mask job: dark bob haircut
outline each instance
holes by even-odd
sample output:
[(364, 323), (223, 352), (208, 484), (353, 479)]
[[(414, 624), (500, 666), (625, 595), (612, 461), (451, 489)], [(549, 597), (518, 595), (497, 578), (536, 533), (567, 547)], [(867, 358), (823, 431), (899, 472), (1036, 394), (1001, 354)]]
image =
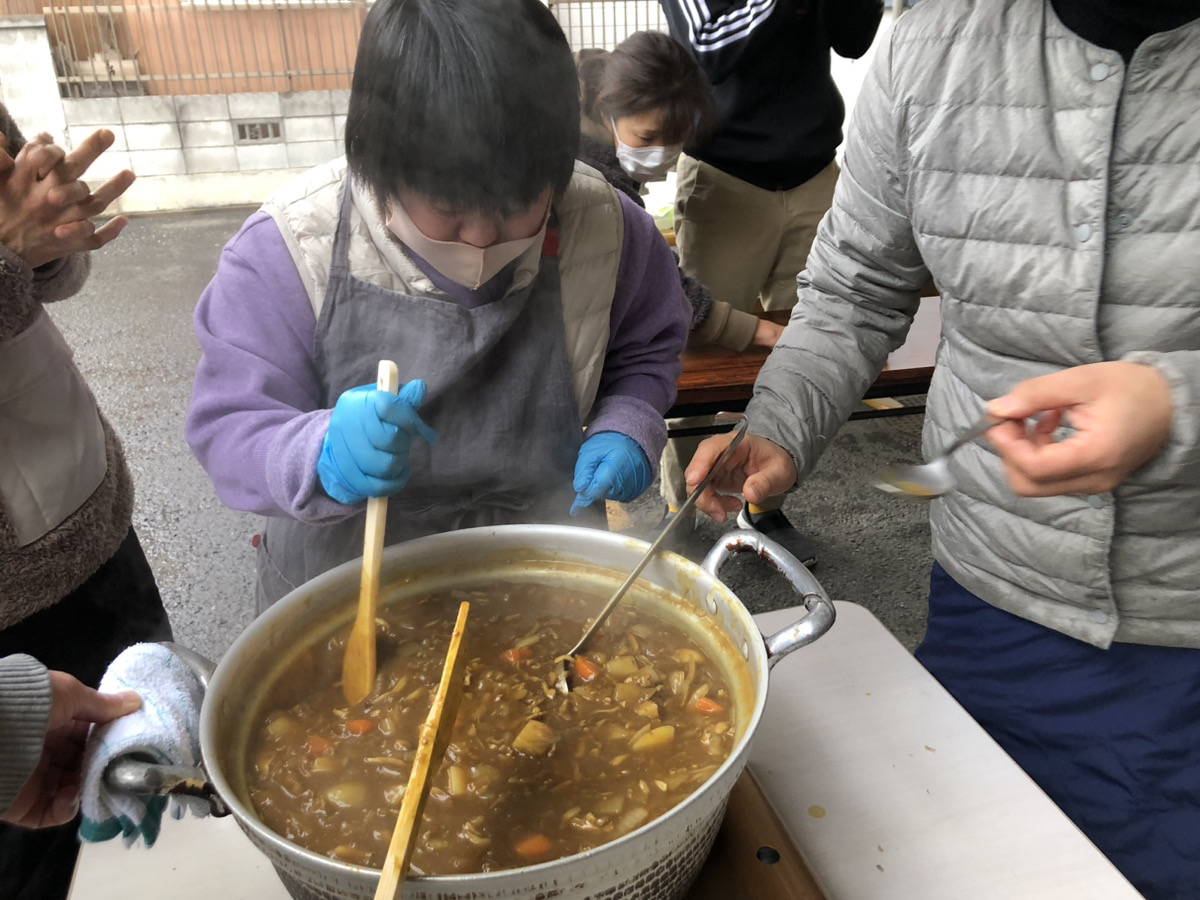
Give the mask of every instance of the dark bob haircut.
[(613, 50), (601, 77), (599, 92), (595, 102), (596, 111), (606, 119), (616, 119), (653, 110), (661, 110), (663, 119), (662, 135), (665, 143), (691, 145), (710, 132), (714, 119), (714, 102), (709, 81), (688, 49), (663, 32), (642, 31), (632, 34)]
[(577, 76), (568, 43), (549, 9), (538, 0), (379, 0), (367, 14), (358, 48), (345, 129), (345, 151), (350, 169), (382, 203), (403, 187), (453, 209), (511, 214), (526, 208), (548, 187), (559, 193), (569, 183), (578, 146), (579, 116)]

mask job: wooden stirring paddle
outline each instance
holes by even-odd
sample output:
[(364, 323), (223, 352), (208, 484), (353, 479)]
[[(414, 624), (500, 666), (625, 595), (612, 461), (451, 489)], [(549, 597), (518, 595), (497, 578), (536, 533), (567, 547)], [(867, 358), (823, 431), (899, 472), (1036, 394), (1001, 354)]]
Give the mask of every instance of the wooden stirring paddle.
[(413, 764), (375, 896), (375, 900), (394, 900), (398, 897), (406, 875), (431, 783), (431, 778), (448, 746), (463, 688), (463, 671), (466, 658), (460, 651), (470, 604), (464, 601), (460, 606), (443, 671), (429, 714), (421, 727)]
[[(346, 645), (343, 666), (343, 693), (348, 704), (354, 706), (367, 697), (374, 683), (376, 672), (376, 619), (388, 501), (386, 497), (372, 497), (367, 500), (363, 557), (358, 612)], [(395, 395), (399, 387), (399, 375), (397, 365), (391, 360), (381, 360), (378, 367), (377, 388)]]

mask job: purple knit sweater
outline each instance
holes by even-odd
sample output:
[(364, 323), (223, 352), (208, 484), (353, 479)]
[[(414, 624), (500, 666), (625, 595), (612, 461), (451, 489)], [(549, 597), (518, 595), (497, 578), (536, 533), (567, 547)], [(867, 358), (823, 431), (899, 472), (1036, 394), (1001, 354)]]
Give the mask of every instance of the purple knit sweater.
[[(274, 220), (261, 211), (251, 216), (223, 251), (216, 274), (200, 299), (195, 316), (195, 329), (202, 348), (187, 425), (187, 440), (226, 504), (236, 509), (315, 522), (338, 521), (358, 512), (359, 507), (341, 505), (324, 494), (315, 470), (332, 410), (322, 407), (313, 356), (315, 317), (299, 274)], [(681, 291), (675, 260), (649, 215), (623, 196), (624, 236), (610, 320), (609, 341), (596, 402), (586, 423), (592, 433), (615, 430), (635, 439), (655, 466), (667, 439), (663, 415), (673, 402), (692, 313)], [(473, 307), (497, 298), (494, 282), (474, 292), (437, 278), (436, 283), (454, 302)]]

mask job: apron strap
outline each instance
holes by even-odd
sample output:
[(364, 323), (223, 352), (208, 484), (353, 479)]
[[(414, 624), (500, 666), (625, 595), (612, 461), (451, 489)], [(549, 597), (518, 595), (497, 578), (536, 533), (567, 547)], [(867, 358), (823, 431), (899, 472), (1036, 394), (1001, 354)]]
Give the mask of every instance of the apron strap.
[(348, 269), (348, 251), (350, 240), (350, 231), (351, 209), (353, 200), (351, 182), (351, 176), (348, 172), (343, 185), (330, 262), (330, 277), (327, 282), (326, 293), (326, 299), (328, 299), (330, 288), (334, 283), (333, 273), (346, 273)]

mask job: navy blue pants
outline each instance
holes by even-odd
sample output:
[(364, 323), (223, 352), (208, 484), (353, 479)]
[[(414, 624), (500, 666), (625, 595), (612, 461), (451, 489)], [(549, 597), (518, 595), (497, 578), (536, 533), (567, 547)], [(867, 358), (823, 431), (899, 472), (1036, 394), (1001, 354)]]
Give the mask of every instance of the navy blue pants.
[(1200, 898), (1200, 650), (1118, 643), (1105, 651), (990, 606), (956, 583), (937, 563), (931, 577), (928, 630), (915, 656), (1066, 814), (1148, 899)]

